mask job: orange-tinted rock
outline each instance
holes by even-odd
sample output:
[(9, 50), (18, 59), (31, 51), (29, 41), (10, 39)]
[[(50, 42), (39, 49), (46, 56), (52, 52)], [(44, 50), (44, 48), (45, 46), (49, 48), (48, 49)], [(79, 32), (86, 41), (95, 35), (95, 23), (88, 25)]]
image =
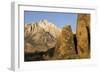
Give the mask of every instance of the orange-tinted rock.
[(80, 57), (81, 58), (88, 58), (90, 55), (90, 15), (88, 14), (78, 14), (77, 25), (76, 32), (77, 44), (77, 48), (78, 54)]
[(58, 47), (58, 52), (57, 50), (58, 56), (57, 54), (58, 59), (73, 59), (77, 58), (75, 48), (73, 36), (73, 34), (70, 26), (64, 26), (64, 28), (62, 30), (60, 39), (61, 39), (60, 43), (61, 42), (59, 49)]

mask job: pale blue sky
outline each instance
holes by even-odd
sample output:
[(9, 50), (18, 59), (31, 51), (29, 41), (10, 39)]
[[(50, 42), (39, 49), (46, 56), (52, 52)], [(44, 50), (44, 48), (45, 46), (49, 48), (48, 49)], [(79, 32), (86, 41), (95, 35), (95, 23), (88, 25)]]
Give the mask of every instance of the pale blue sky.
[(61, 28), (66, 24), (72, 25), (71, 26), (72, 29), (75, 33), (76, 29), (77, 17), (77, 14), (75, 13), (69, 13), (55, 12), (49, 12), (35, 11), (24, 11), (24, 23), (27, 24), (25, 23), (37, 22), (41, 20), (45, 19), (54, 24), (58, 27)]

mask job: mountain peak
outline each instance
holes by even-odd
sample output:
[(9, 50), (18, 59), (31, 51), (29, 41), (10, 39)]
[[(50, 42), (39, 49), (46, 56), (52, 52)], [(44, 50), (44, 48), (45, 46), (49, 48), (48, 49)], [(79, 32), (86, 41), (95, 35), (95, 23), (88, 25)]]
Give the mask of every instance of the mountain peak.
[(48, 23), (48, 20), (44, 19), (43, 18), (42, 22), (47, 23)]
[(57, 36), (57, 34), (58, 36), (61, 31), (61, 29), (59, 28), (54, 24), (45, 19), (42, 19), (44, 20), (39, 20), (41, 21), (37, 22), (30, 24), (26, 24), (28, 25), (24, 26), (28, 28), (24, 31), (27, 31), (31, 33), (29, 34), (39, 31), (41, 29), (42, 29), (46, 32), (48, 32), (56, 38)]

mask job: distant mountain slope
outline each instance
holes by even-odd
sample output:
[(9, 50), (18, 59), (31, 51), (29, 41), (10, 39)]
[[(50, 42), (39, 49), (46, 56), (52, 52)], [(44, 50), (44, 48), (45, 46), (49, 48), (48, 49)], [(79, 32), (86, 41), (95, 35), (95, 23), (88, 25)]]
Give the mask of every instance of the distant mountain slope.
[(42, 51), (46, 51), (50, 48), (56, 47), (55, 46), (57, 42), (56, 39), (59, 34), (60, 34), (61, 30), (61, 29), (56, 27), (54, 24), (50, 23), (46, 20), (44, 20), (31, 24), (25, 24), (24, 37), (25, 35), (25, 52), (31, 52)]

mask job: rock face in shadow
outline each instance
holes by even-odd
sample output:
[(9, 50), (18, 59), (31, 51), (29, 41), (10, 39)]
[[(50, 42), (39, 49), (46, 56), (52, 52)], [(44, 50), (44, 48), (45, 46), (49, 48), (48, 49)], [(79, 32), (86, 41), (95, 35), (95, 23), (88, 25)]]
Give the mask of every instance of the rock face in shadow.
[(80, 57), (81, 58), (89, 58), (90, 56), (90, 15), (88, 14), (78, 14), (77, 25), (76, 33), (77, 43), (77, 48), (78, 54)]
[[(64, 26), (62, 30), (60, 40), (61, 38), (60, 43), (61, 41), (59, 48), (56, 49), (57, 57), (59, 59), (73, 59), (77, 58), (76, 51), (75, 52), (75, 47), (73, 35), (71, 28), (71, 26), (67, 25), (69, 26), (65, 25), (67, 26)], [(58, 40), (58, 42), (59, 42), (59, 41)]]

